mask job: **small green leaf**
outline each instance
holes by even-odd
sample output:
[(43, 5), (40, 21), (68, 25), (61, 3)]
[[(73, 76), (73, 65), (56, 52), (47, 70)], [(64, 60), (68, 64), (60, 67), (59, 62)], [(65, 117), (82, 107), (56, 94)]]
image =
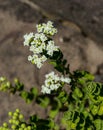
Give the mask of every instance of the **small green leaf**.
[(38, 102), (43, 108), (47, 108), (47, 106), (48, 106), (50, 101), (48, 97), (43, 97), (45, 98), (40, 97), (38, 98)]
[(92, 114), (95, 115), (98, 113), (99, 107), (95, 105), (93, 105), (93, 107), (91, 109)]
[(36, 98), (38, 94), (38, 91), (36, 87), (34, 87), (30, 89), (30, 91)]
[(28, 97), (28, 92), (24, 90), (24, 91), (21, 92), (20, 95), (22, 98), (26, 100)]
[(49, 63), (53, 65), (55, 68), (57, 65), (56, 61), (51, 60)]
[(103, 106), (100, 106), (98, 113), (98, 115), (103, 116)]
[(102, 130), (103, 126), (102, 128), (102, 123), (103, 121), (100, 119), (96, 119), (94, 122), (94, 124), (96, 128), (96, 130)]
[(55, 110), (50, 110), (49, 114), (50, 118), (55, 118), (55, 115), (56, 117), (59, 111), (58, 109), (53, 109)]
[(81, 92), (80, 88), (76, 87), (74, 90), (73, 94), (77, 97), (79, 98), (83, 97), (83, 93)]

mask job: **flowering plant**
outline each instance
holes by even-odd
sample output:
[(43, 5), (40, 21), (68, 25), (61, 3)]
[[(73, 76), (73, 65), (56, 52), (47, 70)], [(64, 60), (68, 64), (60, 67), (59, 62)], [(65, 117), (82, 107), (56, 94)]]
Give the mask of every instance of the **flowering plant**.
[(30, 91), (26, 91), (23, 84), (17, 79), (14, 80), (14, 84), (11, 84), (5, 77), (1, 77), (0, 80), (0, 91), (5, 91), (14, 94), (16, 93), (21, 97), (28, 103), (30, 103), (34, 101), (42, 107), (47, 110), (47, 117), (43, 119), (37, 115), (34, 115), (30, 116), (29, 120), (27, 121), (21, 113), (19, 109), (16, 109), (15, 112), (10, 112), (8, 113), (10, 117), (9, 121), (8, 122), (4, 122), (2, 126), (0, 126), (0, 130), (102, 130), (103, 128), (103, 85), (100, 83), (94, 81), (94, 76), (89, 73), (90, 72), (85, 71), (81, 71), (77, 70), (71, 73), (66, 59), (64, 59), (63, 54), (58, 46), (56, 46), (54, 40), (53, 42), (52, 36), (56, 34), (58, 29), (54, 28), (53, 24), (50, 20), (47, 24), (41, 24), (37, 25), (37, 32), (36, 34), (32, 33), (24, 35), (24, 45), (29, 46), (31, 53), (32, 51), (32, 55), (28, 56), (28, 60), (33, 64), (34, 64), (40, 69), (45, 61), (49, 60), (49, 63), (52, 64), (55, 69), (55, 72), (53, 71), (48, 74), (45, 75), (45, 78), (44, 85), (41, 86), (41, 92), (38, 92), (38, 89), (36, 87), (30, 88)]

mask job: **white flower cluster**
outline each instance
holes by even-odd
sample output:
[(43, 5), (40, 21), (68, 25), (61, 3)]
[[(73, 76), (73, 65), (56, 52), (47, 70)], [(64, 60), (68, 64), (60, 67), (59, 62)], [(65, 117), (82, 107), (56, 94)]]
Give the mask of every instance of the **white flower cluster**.
[(43, 64), (47, 59), (44, 53), (45, 52), (50, 56), (52, 56), (54, 52), (54, 51), (58, 51), (59, 49), (59, 48), (57, 45), (56, 47), (54, 41), (49, 38), (48, 36), (51, 35), (51, 36), (55, 34), (58, 31), (53, 27), (53, 23), (49, 21), (49, 22), (46, 23), (48, 24), (43, 24), (45, 23), (37, 25), (37, 29), (38, 33), (34, 34), (35, 33), (31, 33), (24, 35), (24, 45), (30, 46), (30, 51), (34, 54), (31, 56), (32, 55), (28, 56), (28, 60), (32, 62), (32, 63), (37, 65), (38, 69), (39, 67), (40, 69)]
[(57, 34), (57, 29), (55, 28), (54, 27), (52, 22), (50, 21), (48, 21), (47, 24), (43, 23), (44, 24), (39, 24), (35, 27), (37, 27), (37, 31), (40, 33), (43, 32), (45, 34), (53, 36), (56, 32)]
[(71, 81), (71, 79), (67, 77), (62, 76), (60, 77), (56, 74), (54, 72), (50, 72), (50, 73), (45, 75), (46, 78), (45, 83), (46, 84), (42, 85), (42, 89), (41, 92), (45, 94), (49, 94), (52, 92), (50, 91), (56, 90), (63, 85), (61, 84), (64, 83), (68, 83), (68, 85)]

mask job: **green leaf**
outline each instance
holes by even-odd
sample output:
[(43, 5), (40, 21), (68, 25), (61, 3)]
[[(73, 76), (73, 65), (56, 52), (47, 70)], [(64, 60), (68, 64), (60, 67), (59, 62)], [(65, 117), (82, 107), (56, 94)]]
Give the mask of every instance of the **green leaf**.
[(65, 120), (72, 120), (73, 112), (71, 111), (66, 111), (65, 113), (64, 111), (64, 116), (63, 116)]
[(74, 71), (74, 76), (77, 80), (78, 83), (83, 84), (84, 84), (88, 81), (93, 81), (94, 80), (94, 76), (88, 72), (86, 71), (81, 71), (78, 70)]
[(75, 95), (75, 97), (82, 98), (83, 97), (83, 93), (81, 92), (80, 88), (76, 87), (73, 92), (73, 95)]
[(98, 115), (103, 116), (103, 105), (101, 105), (98, 112)]
[(32, 115), (32, 117), (31, 115), (29, 119), (31, 123), (32, 121), (34, 123), (38, 121), (38, 116), (36, 115)]
[(24, 91), (21, 92), (20, 95), (22, 98), (26, 100), (28, 97), (28, 92), (24, 90)]
[(18, 79), (14, 79), (15, 87), (16, 90), (18, 91), (22, 91), (24, 89), (24, 85), (21, 83), (20, 82)]
[(102, 130), (103, 129), (102, 124), (103, 124), (103, 120), (99, 119), (96, 119), (94, 122), (94, 124), (96, 128), (96, 130)]
[(57, 65), (56, 61), (51, 60), (49, 63), (53, 65), (55, 68)]
[(34, 87), (30, 89), (30, 91), (36, 98), (38, 94), (38, 91), (36, 87)]
[(50, 101), (48, 97), (43, 97), (45, 98), (39, 97), (37, 102), (44, 108), (47, 108), (48, 104), (49, 106)]
[(63, 65), (65, 66), (67, 62), (67, 60), (65, 58), (63, 61)]
[(55, 115), (56, 117), (59, 111), (58, 109), (53, 109), (55, 110), (50, 110), (49, 114), (50, 118), (55, 118)]
[(93, 105), (93, 107), (91, 109), (92, 114), (95, 115), (98, 113), (99, 107), (95, 105)]

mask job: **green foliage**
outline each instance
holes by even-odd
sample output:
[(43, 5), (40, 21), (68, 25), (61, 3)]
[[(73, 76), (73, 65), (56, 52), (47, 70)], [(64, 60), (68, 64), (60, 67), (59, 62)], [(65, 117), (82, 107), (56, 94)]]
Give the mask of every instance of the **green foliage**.
[(56, 70), (65, 75), (66, 74), (70, 73), (69, 70), (69, 64), (67, 64), (67, 60), (65, 59), (63, 59), (63, 55), (61, 51), (61, 50), (57, 51), (54, 52), (52, 57), (48, 57), (50, 58), (50, 64), (52, 64)]
[[(56, 128), (55, 130), (58, 129), (58, 123), (62, 124), (63, 129), (68, 130), (102, 130), (103, 126), (103, 85), (92, 80), (95, 78), (90, 73), (83, 71), (74, 71), (71, 76), (72, 81), (71, 82), (71, 89), (69, 94), (63, 89), (59, 89), (56, 94), (56, 92), (54, 92), (50, 95), (46, 94), (47, 95), (40, 95), (35, 87), (31, 88), (30, 91), (28, 91), (24, 90), (24, 87), (19, 87), (21, 86), (25, 86), (17, 80), (17, 82), (15, 82), (14, 86), (10, 83), (10, 87), (5, 87), (9, 81), (7, 81), (7, 79), (1, 81), (1, 85), (0, 88), (2, 88), (2, 91), (9, 91), (9, 92), (14, 94), (13, 90), (20, 96), (28, 103), (34, 101), (45, 109), (50, 108), (48, 114), (48, 118), (46, 119), (40, 119), (35, 115), (30, 117), (30, 121), (28, 125), (24, 118), (22, 122), (17, 115), (17, 113), (13, 114), (14, 113), (9, 113), (9, 115), (13, 118), (8, 121), (13, 123), (11, 123), (11, 128), (9, 128), (7, 123), (4, 123), (0, 128), (2, 130), (4, 130), (1, 128), (5, 128), (5, 130), (13, 129), (13, 130), (20, 127), (20, 130), (23, 125), (20, 124), (24, 123), (25, 125), (24, 126), (30, 129), (29, 126), (32, 126), (31, 130), (33, 129), (36, 130), (42, 129), (44, 130), (48, 130)], [(55, 119), (58, 117), (56, 116), (60, 116), (59, 122), (55, 122)], [(17, 126), (15, 125), (15, 121), (19, 125)], [(63, 116), (61, 118), (60, 114), (61, 112)], [(5, 89), (3, 89), (3, 84), (4, 86)], [(14, 88), (16, 87), (15, 86), (20, 86), (18, 87)]]
[[(0, 91), (8, 92), (14, 94), (16, 94), (22, 98), (28, 103), (35, 102), (46, 110), (47, 114), (46, 118), (43, 119), (35, 115), (30, 116), (29, 121), (25, 120), (23, 114), (22, 115), (19, 109), (18, 110), (17, 108), (15, 112), (9, 112), (9, 116), (10, 118), (8, 122), (4, 122), (2, 126), (0, 126), (0, 130), (103, 130), (103, 84), (94, 81), (95, 77), (93, 75), (86, 71), (81, 71), (77, 70), (71, 73), (69, 69), (69, 64), (67, 64), (67, 60), (63, 58), (63, 54), (60, 49), (59, 51), (54, 51), (52, 56), (51, 56), (44, 52), (46, 57), (49, 59), (49, 63), (53, 65), (53, 66), (58, 72), (64, 76), (69, 77), (70, 77), (71, 81), (70, 83), (65, 86), (64, 82), (61, 82), (61, 87), (55, 90), (55, 89), (49, 94), (43, 94), (35, 87), (30, 88), (30, 90), (26, 91), (23, 83), (22, 83), (17, 79), (15, 79), (13, 84), (4, 77), (0, 77)], [(41, 29), (42, 25), (41, 24), (39, 29)]]

